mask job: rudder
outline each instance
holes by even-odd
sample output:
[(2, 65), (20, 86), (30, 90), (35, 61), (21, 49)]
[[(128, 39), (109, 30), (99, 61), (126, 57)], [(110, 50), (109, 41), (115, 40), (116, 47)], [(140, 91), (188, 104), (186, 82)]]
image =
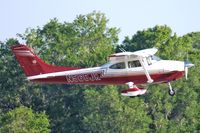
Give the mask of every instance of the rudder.
[(16, 45), (12, 47), (12, 50), (15, 55), (17, 60), (20, 64), (20, 65), (24, 71), (26, 75), (26, 76), (30, 76), (46, 73), (45, 70), (44, 66), (42, 66), (46, 64), (32, 52), (29, 48), (24, 45)]

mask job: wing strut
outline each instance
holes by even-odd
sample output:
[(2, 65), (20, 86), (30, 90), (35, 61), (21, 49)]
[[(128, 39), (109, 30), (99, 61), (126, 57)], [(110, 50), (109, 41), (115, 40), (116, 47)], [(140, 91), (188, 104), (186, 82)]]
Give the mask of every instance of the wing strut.
[(143, 58), (141, 56), (140, 61), (140, 62), (144, 70), (146, 76), (148, 80), (147, 83), (152, 83), (153, 81), (153, 80), (150, 76), (148, 71), (147, 70), (146, 66), (145, 66)]

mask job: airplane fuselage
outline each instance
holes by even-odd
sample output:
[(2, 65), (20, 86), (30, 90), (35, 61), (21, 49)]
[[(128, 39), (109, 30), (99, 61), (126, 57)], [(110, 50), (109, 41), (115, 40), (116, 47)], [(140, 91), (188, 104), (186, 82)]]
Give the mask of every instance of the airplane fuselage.
[[(130, 68), (127, 67), (123, 69), (112, 69), (109, 67), (115, 63), (109, 63), (101, 67), (87, 68), (68, 71), (57, 72), (39, 75), (33, 76), (28, 77), (28, 79), (34, 82), (56, 83), (67, 84), (120, 84), (124, 84), (131, 81), (135, 84), (146, 84), (147, 80), (146, 76), (142, 67), (138, 67)], [(147, 69), (154, 83), (158, 83), (167, 82), (174, 80), (176, 80), (184, 76), (184, 62), (178, 61), (161, 60), (147, 66)]]

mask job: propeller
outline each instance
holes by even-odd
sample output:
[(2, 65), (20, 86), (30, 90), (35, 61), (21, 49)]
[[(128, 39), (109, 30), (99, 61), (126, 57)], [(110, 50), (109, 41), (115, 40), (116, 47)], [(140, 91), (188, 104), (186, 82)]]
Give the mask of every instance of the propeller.
[(188, 62), (188, 51), (187, 53), (187, 61), (184, 62), (185, 76), (186, 81), (188, 78), (188, 68), (193, 67), (195, 65), (190, 62)]
[(187, 81), (188, 77), (188, 67), (185, 66), (185, 78)]

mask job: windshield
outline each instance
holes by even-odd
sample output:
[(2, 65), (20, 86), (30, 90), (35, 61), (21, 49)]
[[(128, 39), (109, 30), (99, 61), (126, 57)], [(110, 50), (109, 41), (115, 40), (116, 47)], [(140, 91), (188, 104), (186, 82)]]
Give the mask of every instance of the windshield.
[(150, 56), (146, 58), (147, 60), (148, 65), (151, 65), (153, 63), (161, 60), (159, 57), (155, 56)]
[(154, 56), (150, 56), (151, 60), (154, 60), (158, 61), (162, 60), (158, 57), (153, 55)]

